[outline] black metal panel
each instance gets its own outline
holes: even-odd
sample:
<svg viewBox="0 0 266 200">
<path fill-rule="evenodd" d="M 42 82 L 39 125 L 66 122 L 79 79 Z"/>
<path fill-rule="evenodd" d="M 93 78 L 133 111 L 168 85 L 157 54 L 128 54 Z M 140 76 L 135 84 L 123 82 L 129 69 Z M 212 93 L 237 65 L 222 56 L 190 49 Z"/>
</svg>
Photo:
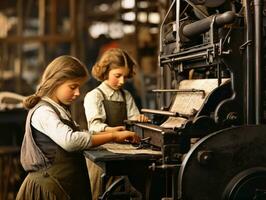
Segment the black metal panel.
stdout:
<svg viewBox="0 0 266 200">
<path fill-rule="evenodd" d="M 266 126 L 243 126 L 223 130 L 216 132 L 205 137 L 195 144 L 186 156 L 182 164 L 179 172 L 178 185 L 179 198 L 193 200 L 205 200 L 222 199 L 223 196 L 230 195 L 227 191 L 234 192 L 233 187 L 236 187 L 241 188 L 241 179 L 249 180 L 248 177 L 252 174 L 247 170 L 263 168 L 264 172 L 259 171 L 260 177 L 253 181 L 254 184 L 259 184 L 255 188 L 251 185 L 242 188 L 246 198 L 235 198 L 238 200 L 254 199 L 256 193 L 256 189 L 265 190 L 266 192 L 266 161 L 266 139 L 265 135 L 266 131 Z M 256 178 L 258 170 L 255 170 L 252 173 Z M 264 181 L 260 182 L 262 178 Z"/>
</svg>

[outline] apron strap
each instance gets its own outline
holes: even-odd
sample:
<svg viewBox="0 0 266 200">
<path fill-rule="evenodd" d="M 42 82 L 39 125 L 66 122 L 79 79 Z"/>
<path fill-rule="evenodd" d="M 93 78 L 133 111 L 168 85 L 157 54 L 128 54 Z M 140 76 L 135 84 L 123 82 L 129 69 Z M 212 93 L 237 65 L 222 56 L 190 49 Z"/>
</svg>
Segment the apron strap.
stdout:
<svg viewBox="0 0 266 200">
<path fill-rule="evenodd" d="M 107 101 L 107 98 L 105 94 L 100 88 L 96 88 L 102 95 L 105 101 L 106 99 Z M 126 99 L 124 90 L 122 89 L 118 90 L 121 92 L 123 99 L 123 100 L 126 104 Z"/>
<path fill-rule="evenodd" d="M 76 125 L 71 117 L 70 120 L 69 120 L 62 118 L 62 117 L 59 110 L 53 105 L 49 102 L 44 100 L 42 100 L 43 102 L 53 109 L 58 116 L 61 121 L 65 124 L 71 127 L 73 130 L 78 131 L 79 131 L 79 127 L 77 126 Z"/>
<path fill-rule="evenodd" d="M 99 88 L 97 87 L 96 89 L 100 92 L 103 97 L 104 100 L 108 99 L 107 98 L 103 91 Z"/>
</svg>

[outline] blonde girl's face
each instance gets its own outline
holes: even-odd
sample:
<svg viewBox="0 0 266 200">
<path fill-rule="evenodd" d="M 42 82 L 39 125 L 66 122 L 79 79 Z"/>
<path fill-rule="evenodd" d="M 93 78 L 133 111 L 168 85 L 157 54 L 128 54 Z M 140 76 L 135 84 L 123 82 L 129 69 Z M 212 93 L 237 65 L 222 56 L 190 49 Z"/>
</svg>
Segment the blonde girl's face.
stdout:
<svg viewBox="0 0 266 200">
<path fill-rule="evenodd" d="M 51 98 L 58 104 L 69 105 L 80 95 L 80 86 L 84 84 L 85 80 L 80 78 L 80 79 L 67 80 L 62 84 L 57 87 L 54 92 Z"/>
<path fill-rule="evenodd" d="M 109 86 L 115 90 L 120 90 L 118 89 L 122 88 L 125 83 L 127 79 L 128 73 L 128 71 L 126 67 L 120 67 L 118 68 L 112 69 L 110 70 L 108 75 L 108 79 L 104 81 L 109 85 Z"/>
</svg>

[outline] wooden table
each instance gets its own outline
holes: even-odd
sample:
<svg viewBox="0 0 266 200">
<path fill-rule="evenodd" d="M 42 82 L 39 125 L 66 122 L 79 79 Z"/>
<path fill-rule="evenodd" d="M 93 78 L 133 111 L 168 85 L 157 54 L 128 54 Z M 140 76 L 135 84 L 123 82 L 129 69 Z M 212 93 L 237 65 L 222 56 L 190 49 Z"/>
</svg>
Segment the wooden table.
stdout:
<svg viewBox="0 0 266 200">
<path fill-rule="evenodd" d="M 103 169 L 104 173 L 101 178 L 101 194 L 104 195 L 106 182 L 110 176 L 128 176 L 131 181 L 131 177 L 143 177 L 143 184 L 148 175 L 151 171 L 150 166 L 154 163 L 161 158 L 161 155 L 145 154 L 125 154 L 119 153 L 121 154 L 111 152 L 105 149 L 98 149 L 94 149 L 88 150 L 84 152 L 85 157 L 89 159 Z M 135 185 L 131 182 L 134 187 L 143 194 L 144 192 L 144 188 L 139 188 L 140 184 Z"/>
</svg>

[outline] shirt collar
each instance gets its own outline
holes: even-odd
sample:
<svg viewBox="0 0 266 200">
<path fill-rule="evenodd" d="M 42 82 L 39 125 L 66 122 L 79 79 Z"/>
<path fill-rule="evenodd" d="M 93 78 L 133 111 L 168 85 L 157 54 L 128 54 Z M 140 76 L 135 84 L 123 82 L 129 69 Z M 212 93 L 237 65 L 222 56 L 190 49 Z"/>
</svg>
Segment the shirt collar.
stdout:
<svg viewBox="0 0 266 200">
<path fill-rule="evenodd" d="M 42 100 L 46 101 L 50 103 L 57 108 L 60 112 L 61 113 L 65 114 L 67 117 L 71 119 L 71 115 L 70 112 L 60 105 L 50 98 L 46 96 L 41 98 L 43 99 Z"/>
<path fill-rule="evenodd" d="M 110 97 L 109 98 L 113 95 L 118 92 L 118 91 L 111 88 L 106 82 L 102 82 L 100 86 L 98 87 L 101 89 L 102 89 L 106 96 Z"/>
</svg>

